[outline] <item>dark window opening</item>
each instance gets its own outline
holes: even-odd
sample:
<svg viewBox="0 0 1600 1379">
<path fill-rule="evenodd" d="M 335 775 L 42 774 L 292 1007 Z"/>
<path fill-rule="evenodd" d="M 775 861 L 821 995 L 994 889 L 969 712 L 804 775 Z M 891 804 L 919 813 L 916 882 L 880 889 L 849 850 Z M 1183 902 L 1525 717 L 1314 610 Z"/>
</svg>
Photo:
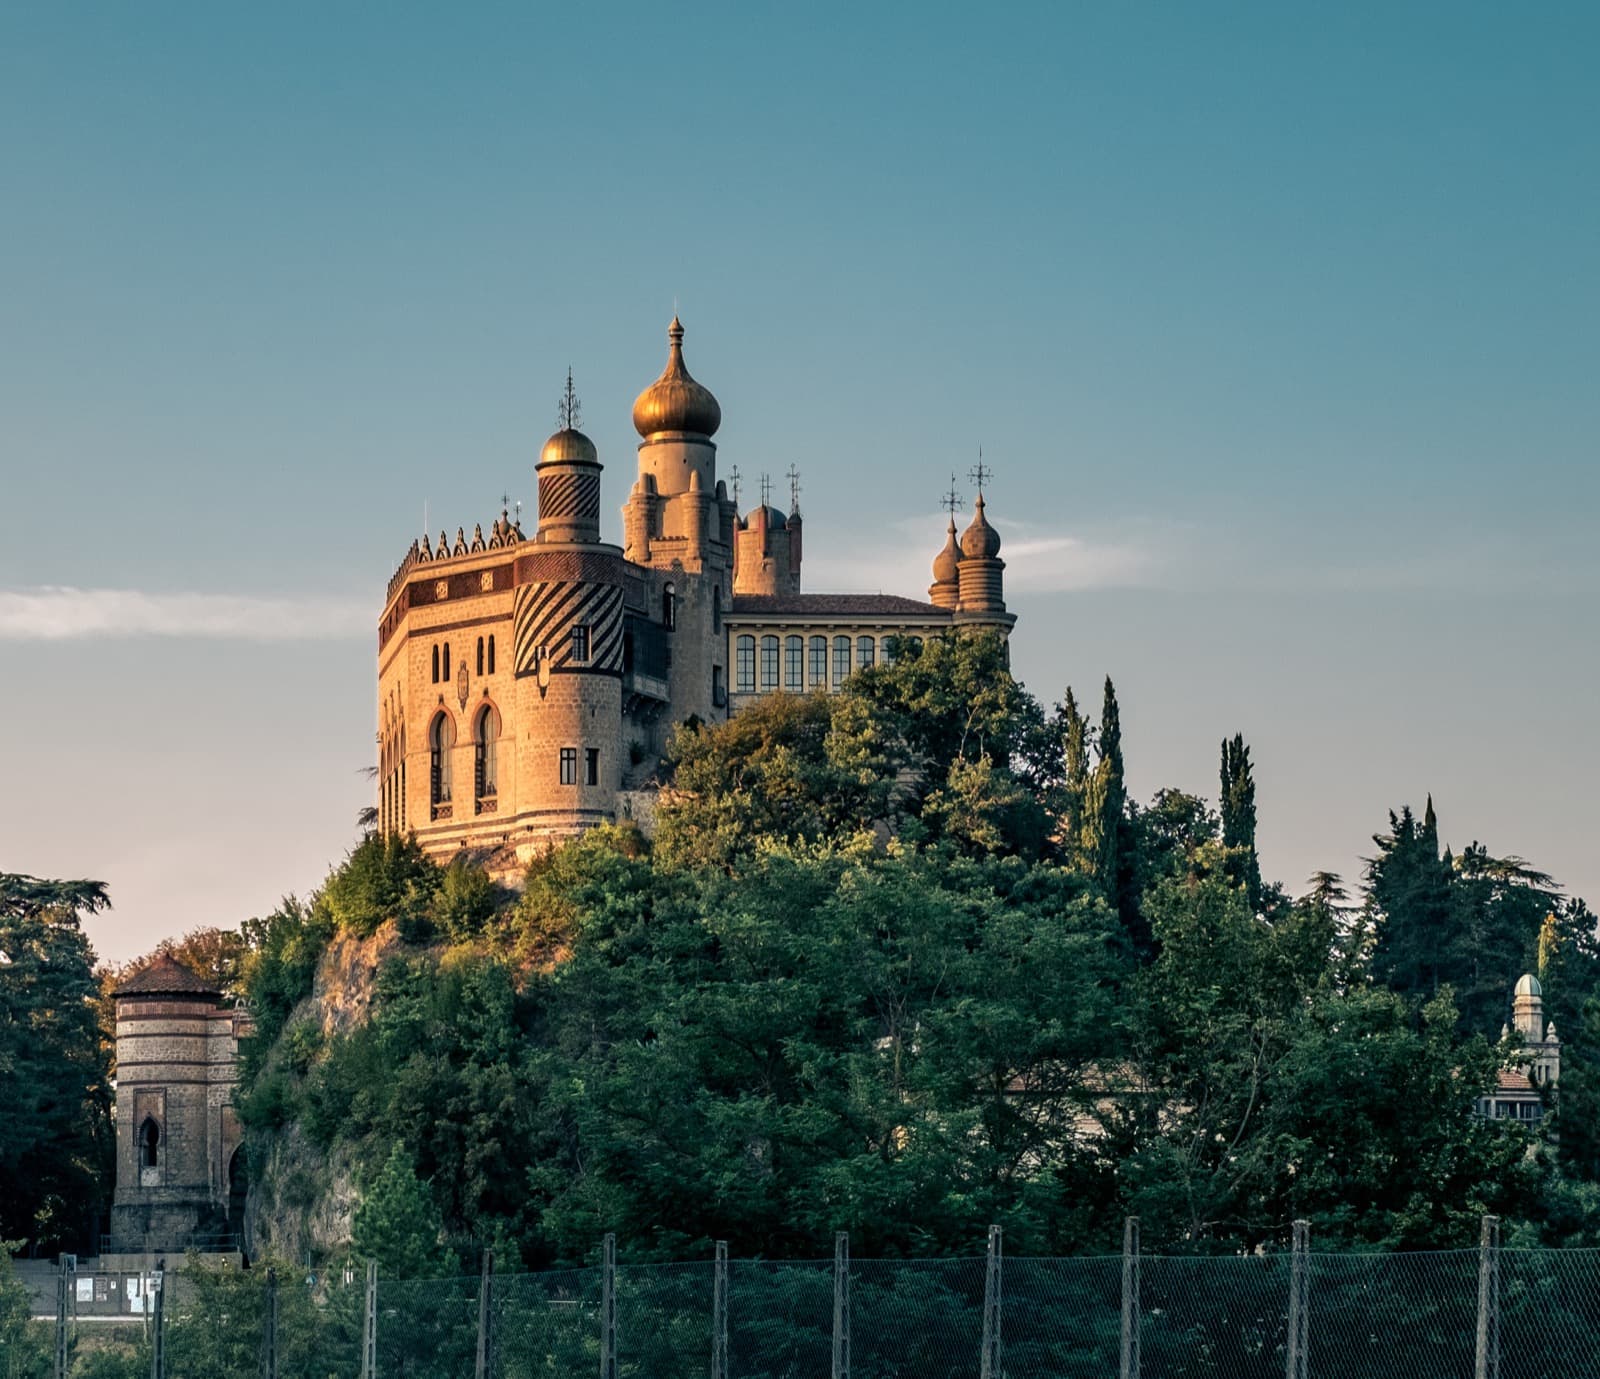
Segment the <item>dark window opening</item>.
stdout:
<svg viewBox="0 0 1600 1379">
<path fill-rule="evenodd" d="M 588 625 L 580 624 L 573 627 L 572 638 L 572 654 L 574 661 L 587 662 L 590 657 L 590 629 Z"/>
<path fill-rule="evenodd" d="M 143 1123 L 140 1134 L 140 1159 L 143 1166 L 152 1168 L 159 1166 L 159 1149 L 161 1134 L 159 1127 L 153 1118 L 147 1117 Z"/>
<path fill-rule="evenodd" d="M 577 757 L 576 748 L 561 748 L 559 756 L 560 778 L 560 783 L 564 785 L 576 785 Z"/>
<path fill-rule="evenodd" d="M 450 647 L 448 642 L 443 643 L 442 664 L 442 681 L 448 683 L 451 677 L 450 662 Z"/>
<path fill-rule="evenodd" d="M 488 673 L 494 675 L 496 668 L 495 645 L 495 637 L 491 634 L 488 639 L 487 651 L 488 651 L 487 659 Z"/>
<path fill-rule="evenodd" d="M 675 586 L 669 582 L 664 588 L 662 599 L 662 621 L 665 628 L 670 631 L 675 629 L 676 607 Z"/>
<path fill-rule="evenodd" d="M 485 672 L 485 643 L 483 637 L 478 637 L 476 645 L 476 672 L 479 677 L 483 676 Z"/>
<path fill-rule="evenodd" d="M 432 648 L 432 683 L 438 684 L 440 676 L 440 657 L 439 648 L 436 643 Z"/>
<path fill-rule="evenodd" d="M 598 748 L 586 748 L 585 757 L 585 784 L 589 786 L 595 786 L 599 784 L 599 764 L 600 752 Z"/>
</svg>

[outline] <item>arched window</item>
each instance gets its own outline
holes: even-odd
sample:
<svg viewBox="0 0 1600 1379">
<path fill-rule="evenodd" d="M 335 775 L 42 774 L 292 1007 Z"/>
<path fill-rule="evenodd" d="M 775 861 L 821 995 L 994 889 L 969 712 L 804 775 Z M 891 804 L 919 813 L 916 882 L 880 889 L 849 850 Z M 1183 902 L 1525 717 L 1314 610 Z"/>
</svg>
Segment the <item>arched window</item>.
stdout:
<svg viewBox="0 0 1600 1379">
<path fill-rule="evenodd" d="M 405 730 L 402 725 L 399 744 L 398 794 L 399 829 L 404 832 L 407 822 L 406 785 L 406 766 L 405 762 L 406 748 Z"/>
<path fill-rule="evenodd" d="M 158 1124 L 153 1117 L 147 1116 L 141 1127 L 139 1138 L 139 1148 L 140 1162 L 143 1167 L 152 1168 L 159 1166 L 159 1154 L 161 1134 Z"/>
<path fill-rule="evenodd" d="M 479 636 L 476 643 L 476 674 L 481 677 L 485 672 L 485 643 L 484 638 Z"/>
<path fill-rule="evenodd" d="M 676 610 L 675 584 L 669 582 L 664 586 L 662 598 L 662 620 L 664 628 L 669 631 L 675 630 Z"/>
<path fill-rule="evenodd" d="M 435 812 L 448 805 L 452 798 L 452 781 L 451 758 L 455 740 L 454 722 L 444 713 L 436 716 L 430 729 L 430 800 Z"/>
<path fill-rule="evenodd" d="M 791 635 L 786 638 L 785 647 L 785 689 L 792 692 L 800 692 L 803 688 L 804 651 L 804 639 L 798 635 Z"/>
<path fill-rule="evenodd" d="M 827 637 L 818 635 L 811 637 L 809 649 L 809 683 L 811 688 L 827 688 Z"/>
<path fill-rule="evenodd" d="M 713 586 L 713 632 L 719 634 L 722 630 L 722 605 L 720 585 Z"/>
<path fill-rule="evenodd" d="M 432 648 L 432 683 L 439 683 L 440 659 L 439 646 L 436 643 Z"/>
<path fill-rule="evenodd" d="M 451 678 L 450 657 L 450 647 L 448 642 L 443 643 L 442 662 L 442 674 L 441 678 L 443 682 L 448 684 Z"/>
<path fill-rule="evenodd" d="M 841 635 L 834 638 L 833 680 L 834 688 L 839 688 L 849 677 L 851 670 L 851 640 L 849 636 Z"/>
<path fill-rule="evenodd" d="M 492 633 L 488 638 L 487 656 L 488 672 L 491 676 L 494 674 L 496 669 L 495 638 Z"/>
<path fill-rule="evenodd" d="M 873 667 L 875 656 L 875 644 L 873 636 L 859 636 L 856 645 L 856 661 L 857 669 L 867 669 Z"/>
<path fill-rule="evenodd" d="M 744 634 L 736 638 L 736 691 L 741 692 L 753 692 L 755 688 L 755 639 L 753 635 Z"/>
<path fill-rule="evenodd" d="M 775 634 L 761 637 L 761 687 L 763 691 L 777 690 L 779 682 L 779 639 Z"/>
<path fill-rule="evenodd" d="M 896 658 L 898 637 L 891 636 L 881 639 L 882 662 L 886 666 L 892 665 Z"/>
<path fill-rule="evenodd" d="M 493 801 L 497 796 L 497 744 L 500 728 L 498 715 L 492 705 L 485 705 L 478 716 L 474 731 L 474 785 L 476 812 L 481 813 L 486 799 Z"/>
</svg>

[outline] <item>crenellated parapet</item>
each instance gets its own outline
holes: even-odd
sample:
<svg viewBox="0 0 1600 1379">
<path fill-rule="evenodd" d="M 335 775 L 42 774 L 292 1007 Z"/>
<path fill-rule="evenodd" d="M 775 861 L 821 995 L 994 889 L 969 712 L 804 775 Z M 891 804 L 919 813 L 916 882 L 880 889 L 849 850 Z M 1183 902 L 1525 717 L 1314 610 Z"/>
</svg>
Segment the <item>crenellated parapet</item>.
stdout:
<svg viewBox="0 0 1600 1379">
<path fill-rule="evenodd" d="M 467 538 L 463 527 L 458 527 L 454 542 L 442 528 L 436 547 L 426 534 L 418 541 L 413 541 L 405 556 L 388 582 L 386 593 L 386 603 L 391 601 L 403 584 L 408 573 L 418 565 L 480 554 L 492 550 L 514 546 L 526 541 L 518 520 L 512 520 L 507 509 L 503 509 L 500 517 L 492 524 L 489 536 L 485 538 L 480 524 L 476 524 L 472 538 Z"/>
</svg>

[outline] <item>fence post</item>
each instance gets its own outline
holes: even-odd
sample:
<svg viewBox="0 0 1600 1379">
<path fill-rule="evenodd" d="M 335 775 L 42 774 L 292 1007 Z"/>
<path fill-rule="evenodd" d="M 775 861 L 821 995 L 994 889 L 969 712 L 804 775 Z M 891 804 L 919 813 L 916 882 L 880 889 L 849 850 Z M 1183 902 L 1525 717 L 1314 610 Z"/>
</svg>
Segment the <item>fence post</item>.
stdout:
<svg viewBox="0 0 1600 1379">
<path fill-rule="evenodd" d="M 366 1264 L 364 1298 L 362 1345 L 361 1379 L 376 1379 L 377 1283 L 377 1263 L 375 1259 L 369 1259 Z"/>
<path fill-rule="evenodd" d="M 1308 1362 L 1308 1282 L 1309 1222 L 1297 1219 L 1293 1224 L 1286 1366 L 1286 1379 L 1306 1379 Z"/>
<path fill-rule="evenodd" d="M 269 1268 L 267 1272 L 265 1310 L 263 1322 L 260 1367 L 261 1379 L 278 1379 L 278 1352 L 277 1341 L 278 1319 L 278 1282 L 275 1268 Z"/>
<path fill-rule="evenodd" d="M 715 1246 L 713 1287 L 712 1343 L 711 1379 L 729 1379 L 728 1350 L 729 1319 L 728 1314 L 728 1247 L 726 1241 L 716 1241 Z"/>
<path fill-rule="evenodd" d="M 156 1269 L 148 1276 L 153 1297 L 151 1324 L 151 1379 L 165 1379 L 164 1334 L 164 1260 L 158 1259 Z"/>
<path fill-rule="evenodd" d="M 477 1343 L 475 1363 L 475 1379 L 488 1379 L 491 1367 L 492 1335 L 493 1325 L 492 1316 L 493 1248 L 486 1247 L 482 1253 Z"/>
<path fill-rule="evenodd" d="M 68 1303 L 69 1291 L 68 1256 L 62 1253 L 58 1258 L 54 1352 L 54 1379 L 67 1379 L 68 1369 Z"/>
<path fill-rule="evenodd" d="M 1140 1371 L 1140 1221 L 1136 1216 L 1125 1219 L 1122 1263 L 1120 1379 L 1139 1379 Z"/>
<path fill-rule="evenodd" d="M 1480 1240 L 1480 1263 L 1474 1379 L 1500 1379 L 1500 1223 L 1498 1217 L 1486 1215 L 1482 1220 Z"/>
<path fill-rule="evenodd" d="M 840 1231 L 835 1236 L 833 1337 L 831 1379 L 849 1379 L 851 1363 L 851 1322 L 849 1233 Z"/>
<path fill-rule="evenodd" d="M 983 1321 L 980 1362 L 980 1379 L 1001 1379 L 1002 1261 L 1002 1231 L 999 1225 L 991 1225 L 988 1232 Z"/>
<path fill-rule="evenodd" d="M 606 1233 L 602 1246 L 601 1313 L 601 1344 L 600 1351 L 601 1379 L 617 1379 L 616 1278 L 616 1238 L 614 1233 Z"/>
</svg>

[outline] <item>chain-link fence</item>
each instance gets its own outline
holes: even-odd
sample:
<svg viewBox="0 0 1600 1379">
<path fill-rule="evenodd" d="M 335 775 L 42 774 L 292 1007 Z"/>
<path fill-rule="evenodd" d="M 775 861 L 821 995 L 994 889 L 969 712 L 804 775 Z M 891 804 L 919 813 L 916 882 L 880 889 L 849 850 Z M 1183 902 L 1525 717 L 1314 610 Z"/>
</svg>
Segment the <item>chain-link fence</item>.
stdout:
<svg viewBox="0 0 1600 1379">
<path fill-rule="evenodd" d="M 1290 1249 L 1241 1257 L 1165 1257 L 1140 1254 L 1135 1224 L 1122 1255 L 1063 1259 L 1005 1258 L 998 1230 L 983 1256 L 925 1260 L 853 1260 L 842 1237 L 834 1261 L 729 1261 L 720 1246 L 714 1259 L 674 1264 L 619 1264 L 609 1237 L 597 1268 L 498 1276 L 487 1253 L 477 1276 L 402 1282 L 352 1270 L 331 1279 L 195 1267 L 168 1276 L 117 1370 L 104 1359 L 84 1367 L 82 1345 L 58 1351 L 58 1373 L 108 1379 L 536 1379 L 596 1375 L 603 1379 L 1045 1379 L 1061 1376 L 1189 1379 L 1600 1379 L 1600 1250 L 1502 1250 L 1492 1219 L 1479 1249 L 1397 1254 L 1314 1253 L 1301 1226 Z M 0 1375 L 50 1370 L 12 1368 L 0 1357 Z"/>
</svg>

